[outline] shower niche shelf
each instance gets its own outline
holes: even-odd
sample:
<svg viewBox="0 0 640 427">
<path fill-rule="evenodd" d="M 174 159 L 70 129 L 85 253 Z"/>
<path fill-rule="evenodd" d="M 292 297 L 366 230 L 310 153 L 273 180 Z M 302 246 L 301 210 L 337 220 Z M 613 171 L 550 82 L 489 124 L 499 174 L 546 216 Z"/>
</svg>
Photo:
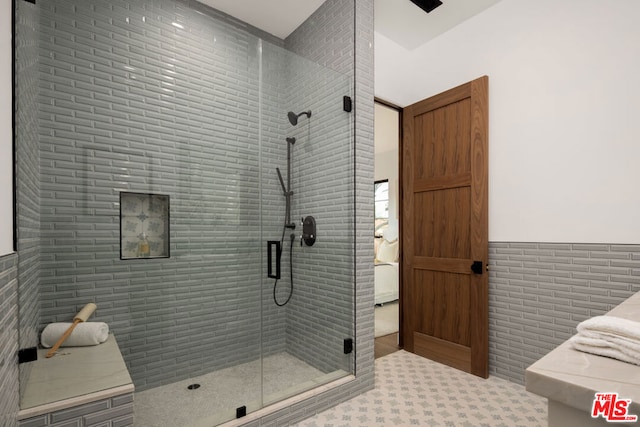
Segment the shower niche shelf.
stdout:
<svg viewBox="0 0 640 427">
<path fill-rule="evenodd" d="M 170 256 L 169 249 L 169 195 L 128 192 L 120 192 L 120 259 L 131 259 L 167 258 Z"/>
</svg>

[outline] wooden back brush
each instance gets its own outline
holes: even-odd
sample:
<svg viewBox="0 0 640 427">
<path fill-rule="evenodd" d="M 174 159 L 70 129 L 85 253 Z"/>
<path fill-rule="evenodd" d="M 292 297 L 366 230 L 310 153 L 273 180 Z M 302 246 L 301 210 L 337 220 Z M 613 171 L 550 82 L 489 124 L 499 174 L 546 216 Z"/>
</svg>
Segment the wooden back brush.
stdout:
<svg viewBox="0 0 640 427">
<path fill-rule="evenodd" d="M 71 334 L 75 327 L 81 322 L 86 322 L 89 318 L 95 311 L 97 307 L 95 303 L 88 303 L 73 317 L 73 322 L 70 326 L 65 332 L 58 340 L 52 348 L 46 353 L 46 358 L 50 358 L 55 354 L 57 350 Z"/>
</svg>

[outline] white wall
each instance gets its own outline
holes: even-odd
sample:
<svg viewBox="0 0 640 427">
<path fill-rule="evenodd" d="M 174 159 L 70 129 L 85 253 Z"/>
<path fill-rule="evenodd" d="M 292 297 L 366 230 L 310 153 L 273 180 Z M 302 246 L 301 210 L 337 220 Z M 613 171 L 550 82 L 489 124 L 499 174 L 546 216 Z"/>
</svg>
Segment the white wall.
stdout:
<svg viewBox="0 0 640 427">
<path fill-rule="evenodd" d="M 12 87 L 11 74 L 12 70 L 11 61 L 11 45 L 11 19 L 12 13 L 11 6 L 11 0 L 0 0 L 0 58 L 4 58 L 0 63 L 0 256 L 13 252 L 13 201 L 12 152 Z"/>
<path fill-rule="evenodd" d="M 375 128 L 374 139 L 376 148 L 375 155 L 374 176 L 375 181 L 388 180 L 389 184 L 389 225 L 385 237 L 391 240 L 398 236 L 398 168 L 399 124 L 399 114 L 397 110 L 379 104 L 375 104 L 374 120 Z"/>
<path fill-rule="evenodd" d="M 617 0 L 613 2 L 590 0 L 536 1 L 504 0 L 491 8 L 411 52 L 376 33 L 376 97 L 404 106 L 483 75 L 489 75 L 490 106 L 489 239 L 493 241 L 640 243 L 640 89 L 640 24 L 640 2 L 636 0 Z"/>
</svg>

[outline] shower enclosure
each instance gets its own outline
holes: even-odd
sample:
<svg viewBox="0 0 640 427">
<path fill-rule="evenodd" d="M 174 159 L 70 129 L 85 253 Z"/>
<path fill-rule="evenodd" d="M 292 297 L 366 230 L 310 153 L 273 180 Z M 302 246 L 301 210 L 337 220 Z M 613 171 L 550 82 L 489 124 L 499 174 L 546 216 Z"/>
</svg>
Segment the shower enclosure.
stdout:
<svg viewBox="0 0 640 427">
<path fill-rule="evenodd" d="M 136 418 L 140 425 L 186 425 L 202 419 L 217 424 L 353 373 L 354 352 L 349 351 L 354 336 L 354 152 L 352 114 L 343 108 L 343 98 L 352 96 L 353 76 L 326 68 L 284 49 L 287 45 L 223 14 L 194 2 L 172 1 L 47 0 L 33 5 L 18 1 L 18 19 L 23 28 L 31 22 L 33 31 L 18 31 L 17 61 L 37 63 L 36 70 L 18 76 L 20 86 L 36 80 L 39 93 L 18 93 L 18 110 L 31 102 L 38 112 L 38 134 L 18 133 L 18 163 L 27 147 L 39 157 L 39 171 L 18 168 L 18 179 L 36 179 L 40 193 L 36 205 L 40 233 L 38 278 L 25 267 L 19 273 L 26 283 L 38 279 L 40 303 L 38 330 L 53 321 L 67 321 L 88 301 L 98 305 L 94 320 L 107 322 L 118 343 L 136 388 Z M 286 216 L 290 218 L 279 259 L 281 275 L 276 287 L 268 274 L 268 241 L 280 240 Z M 314 246 L 303 245 L 301 218 L 314 216 L 318 229 Z M 22 343 L 33 339 L 33 316 L 21 320 Z M 30 196 L 18 186 L 18 206 Z M 288 204 L 280 175 L 293 194 Z M 24 291 L 20 303 L 25 305 L 32 292 Z M 303 31 L 291 44 L 305 43 Z M 295 126 L 288 112 L 296 113 Z"/>
</svg>

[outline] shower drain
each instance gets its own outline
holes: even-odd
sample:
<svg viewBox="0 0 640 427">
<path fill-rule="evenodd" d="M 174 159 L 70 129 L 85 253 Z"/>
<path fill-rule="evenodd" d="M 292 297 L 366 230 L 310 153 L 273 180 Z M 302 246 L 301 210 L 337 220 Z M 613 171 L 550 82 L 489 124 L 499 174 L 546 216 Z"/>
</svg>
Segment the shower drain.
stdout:
<svg viewBox="0 0 640 427">
<path fill-rule="evenodd" d="M 192 384 L 187 387 L 190 390 L 195 390 L 199 388 L 200 388 L 200 384 L 194 383 L 196 384 Z"/>
</svg>

